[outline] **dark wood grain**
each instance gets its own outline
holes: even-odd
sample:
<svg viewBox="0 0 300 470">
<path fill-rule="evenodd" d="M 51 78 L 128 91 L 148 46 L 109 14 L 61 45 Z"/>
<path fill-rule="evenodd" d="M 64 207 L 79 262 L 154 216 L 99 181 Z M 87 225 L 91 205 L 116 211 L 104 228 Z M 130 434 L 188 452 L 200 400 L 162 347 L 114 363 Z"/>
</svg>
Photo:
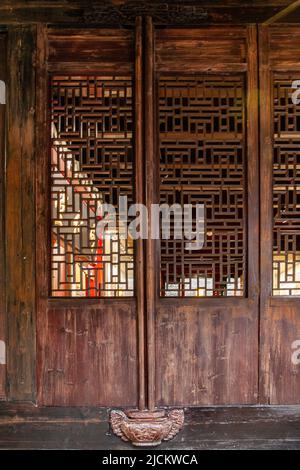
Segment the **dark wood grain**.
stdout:
<svg viewBox="0 0 300 470">
<path fill-rule="evenodd" d="M 8 126 L 6 176 L 6 197 L 5 201 L 6 219 L 6 273 L 8 325 L 8 389 L 10 399 L 20 400 L 33 399 L 35 395 L 35 200 L 34 195 L 35 169 L 35 69 L 34 65 L 36 42 L 36 28 L 29 26 L 24 27 L 10 27 L 8 35 Z"/>
<path fill-rule="evenodd" d="M 269 30 L 270 32 L 270 36 L 268 46 L 269 53 L 268 54 L 269 65 L 272 70 L 281 71 L 290 70 L 292 71 L 299 70 L 300 52 L 299 48 L 300 38 L 300 33 L 299 26 L 295 25 L 283 26 L 285 25 L 272 25 Z"/>
<path fill-rule="evenodd" d="M 192 405 L 251 404 L 257 402 L 257 317 L 252 308 L 244 309 L 238 308 L 234 309 L 226 308 L 226 301 L 223 307 L 203 309 L 199 306 L 164 308 L 160 305 L 157 312 L 156 327 L 157 344 L 156 349 L 157 373 L 156 377 L 157 401 L 158 405 Z"/>
<path fill-rule="evenodd" d="M 246 69 L 246 28 L 230 28 L 226 30 L 223 29 L 220 36 L 220 28 L 216 27 L 208 27 L 210 28 L 192 29 L 171 29 L 157 30 L 156 35 L 156 68 L 157 72 L 169 70 L 175 71 L 184 69 L 186 73 L 201 71 L 226 71 L 233 72 L 237 70 L 242 71 Z M 216 36 L 219 37 L 218 41 L 215 40 Z"/>
<path fill-rule="evenodd" d="M 251 1 L 234 0 L 223 2 L 216 0 L 209 0 L 199 3 L 199 0 L 188 0 L 183 10 L 183 2 L 179 0 L 154 0 L 141 0 L 138 5 L 130 0 L 109 2 L 111 13 L 107 9 L 103 10 L 103 1 L 86 0 L 47 1 L 33 2 L 6 0 L 0 4 L 1 19 L 3 23 L 37 23 L 41 22 L 55 24 L 71 24 L 80 26 L 83 22 L 88 25 L 103 24 L 103 15 L 107 24 L 116 26 L 134 24 L 134 15 L 145 14 L 152 14 L 158 24 L 182 24 L 183 14 L 186 25 L 198 25 L 214 23 L 235 23 L 235 24 L 265 21 L 279 12 L 291 3 L 290 0 Z M 293 21 L 294 15 L 289 15 L 286 20 Z M 200 15 L 196 14 L 197 8 Z M 185 11 L 188 6 L 188 12 Z"/>
<path fill-rule="evenodd" d="M 0 256 L 2 261 L 0 265 L 0 340 L 6 342 L 7 339 L 6 334 L 6 319 L 5 296 L 5 233 L 4 229 L 5 219 L 4 204 L 5 162 L 5 126 L 6 104 L 0 104 L 0 200 L 1 198 L 0 207 Z M 0 34 L 0 80 L 6 82 L 6 34 Z M 0 364 L 0 400 L 4 399 L 6 395 L 6 364 Z"/>
<path fill-rule="evenodd" d="M 234 450 L 243 449 L 300 449 L 300 430 L 299 426 L 300 414 L 299 407 L 294 406 L 286 407 L 244 407 L 190 408 L 185 410 L 185 423 L 181 433 L 172 440 L 161 444 L 156 450 L 230 449 Z M 123 442 L 111 433 L 108 423 L 109 410 L 105 408 L 74 407 L 49 407 L 39 408 L 14 404 L 5 405 L 0 405 L 0 449 L 78 449 L 133 450 L 132 446 L 128 443 Z"/>
<path fill-rule="evenodd" d="M 83 30 L 65 29 L 61 30 L 55 29 L 50 29 L 48 33 L 49 43 L 49 54 L 48 58 L 49 66 L 49 70 L 68 71 L 72 73 L 81 72 L 83 66 L 88 70 L 96 72 L 106 70 L 111 72 L 114 68 L 120 72 L 125 73 L 133 72 L 134 68 L 134 47 L 132 39 L 132 32 L 126 30 L 102 29 L 87 29 Z"/>
</svg>

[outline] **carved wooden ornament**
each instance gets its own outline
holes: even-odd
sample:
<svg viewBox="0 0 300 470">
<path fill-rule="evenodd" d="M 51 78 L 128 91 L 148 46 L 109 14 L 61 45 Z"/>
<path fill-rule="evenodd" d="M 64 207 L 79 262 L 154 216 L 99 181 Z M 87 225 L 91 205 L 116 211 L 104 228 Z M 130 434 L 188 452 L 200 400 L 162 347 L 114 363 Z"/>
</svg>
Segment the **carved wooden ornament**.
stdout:
<svg viewBox="0 0 300 470">
<path fill-rule="evenodd" d="M 184 414 L 183 410 L 176 409 L 166 412 L 149 412 L 145 411 L 141 412 L 128 412 L 126 415 L 123 411 L 117 410 L 111 410 L 110 422 L 113 432 L 124 441 L 128 441 L 137 446 L 154 446 L 158 445 L 163 441 L 171 440 L 180 430 L 184 423 Z"/>
</svg>

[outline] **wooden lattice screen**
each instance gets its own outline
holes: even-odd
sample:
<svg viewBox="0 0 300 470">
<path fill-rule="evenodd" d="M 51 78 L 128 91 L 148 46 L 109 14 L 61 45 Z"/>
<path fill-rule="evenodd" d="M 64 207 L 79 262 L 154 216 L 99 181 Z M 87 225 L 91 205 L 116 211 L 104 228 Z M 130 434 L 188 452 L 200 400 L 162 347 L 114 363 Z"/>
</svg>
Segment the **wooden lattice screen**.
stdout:
<svg viewBox="0 0 300 470">
<path fill-rule="evenodd" d="M 244 85 L 243 76 L 174 76 L 160 76 L 159 85 L 160 147 L 160 204 L 205 204 L 205 244 L 201 250 L 186 250 L 186 241 L 177 239 L 161 240 L 161 296 L 240 296 L 244 294 L 246 253 L 245 244 L 245 148 Z"/>
<path fill-rule="evenodd" d="M 52 269 L 52 296 L 133 296 L 133 244 L 130 238 L 121 237 L 122 227 L 118 226 L 116 230 L 102 237 L 96 233 L 99 222 L 103 216 L 101 209 L 103 203 L 112 204 L 118 212 L 119 196 L 127 196 L 129 205 L 133 201 L 132 96 L 132 84 L 130 76 L 53 76 L 51 80 L 51 131 L 52 141 L 51 155 Z"/>
<path fill-rule="evenodd" d="M 300 139 L 300 107 L 292 98 L 295 89 L 291 85 L 300 77 L 289 74 L 282 74 L 274 77 L 274 148 L 273 171 L 273 213 L 274 217 L 273 226 L 273 295 L 300 295 L 300 215 L 299 211 L 300 205 L 300 153 L 299 149 Z"/>
</svg>

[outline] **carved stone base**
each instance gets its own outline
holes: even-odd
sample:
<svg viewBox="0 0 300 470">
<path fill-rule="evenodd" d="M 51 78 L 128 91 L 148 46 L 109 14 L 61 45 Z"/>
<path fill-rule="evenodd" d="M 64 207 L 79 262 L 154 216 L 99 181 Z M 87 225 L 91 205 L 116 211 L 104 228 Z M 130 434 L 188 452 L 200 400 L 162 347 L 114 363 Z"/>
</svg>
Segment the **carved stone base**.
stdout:
<svg viewBox="0 0 300 470">
<path fill-rule="evenodd" d="M 165 410 L 149 411 L 129 410 L 125 412 L 118 410 L 112 410 L 110 416 L 110 422 L 113 432 L 123 440 L 131 442 L 134 446 L 157 446 L 164 440 L 166 441 L 172 439 L 180 430 L 184 423 L 184 410 L 174 409 L 167 412 Z"/>
</svg>

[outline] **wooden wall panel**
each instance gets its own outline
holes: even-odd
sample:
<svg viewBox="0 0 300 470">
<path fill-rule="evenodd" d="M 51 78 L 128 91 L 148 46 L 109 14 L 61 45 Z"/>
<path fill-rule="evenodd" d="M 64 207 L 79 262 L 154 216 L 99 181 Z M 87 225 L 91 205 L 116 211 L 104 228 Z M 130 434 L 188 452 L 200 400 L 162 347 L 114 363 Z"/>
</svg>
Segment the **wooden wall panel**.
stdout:
<svg viewBox="0 0 300 470">
<path fill-rule="evenodd" d="M 220 71 L 227 68 L 229 63 L 232 72 L 236 69 L 239 71 L 246 69 L 246 28 L 229 28 L 220 34 L 220 28 L 214 27 L 208 27 L 200 29 L 167 29 L 158 30 L 156 34 L 156 68 L 157 72 L 168 70 L 185 70 L 185 72 L 219 70 Z M 215 40 L 218 35 L 218 41 Z"/>
<path fill-rule="evenodd" d="M 0 400 L 5 399 L 6 393 L 6 356 L 2 357 L 5 353 L 6 337 L 6 320 L 5 297 L 5 238 L 4 225 L 5 221 L 4 204 L 4 184 L 5 180 L 4 176 L 5 172 L 5 114 L 6 108 L 5 101 L 1 100 L 0 105 L 0 201 L 0 256 L 1 260 L 0 267 L 0 339 L 1 343 L 0 362 Z M 0 34 L 0 80 L 6 84 L 6 34 Z M 3 89 L 1 87 L 1 97 L 2 98 Z"/>
<path fill-rule="evenodd" d="M 300 51 L 299 47 L 300 39 L 300 30 L 298 26 L 294 25 L 282 25 L 278 26 L 273 26 L 269 28 L 269 32 L 270 32 L 268 48 L 269 49 L 268 58 L 269 64 L 271 69 L 274 70 L 286 69 L 290 67 L 293 70 L 299 68 L 300 56 Z"/>
<path fill-rule="evenodd" d="M 134 63 L 134 48 L 131 30 L 101 29 L 74 30 L 72 29 L 64 30 L 50 29 L 48 34 L 49 42 L 49 69 L 58 69 L 61 73 L 63 69 L 69 69 L 72 74 L 77 70 L 81 71 L 84 65 L 86 73 L 89 70 L 96 71 L 111 70 L 117 68 L 119 72 L 126 73 L 133 71 Z"/>
<path fill-rule="evenodd" d="M 7 106 L 8 124 L 6 175 L 6 197 L 5 201 L 6 221 L 6 273 L 7 301 L 6 305 L 8 322 L 8 352 L 7 357 L 9 398 L 16 400 L 33 400 L 35 395 L 35 203 L 34 190 L 35 174 L 34 170 L 35 158 L 35 70 L 36 28 L 31 26 L 25 27 L 10 27 L 8 37 L 8 102 Z"/>
<path fill-rule="evenodd" d="M 218 307 L 212 307 L 207 301 L 207 307 L 180 305 L 179 301 L 176 306 L 168 302 L 170 306 L 160 306 L 157 313 L 156 326 L 157 350 L 157 400 L 160 405 L 189 405 L 193 406 L 230 404 L 254 404 L 257 400 L 257 356 L 258 352 L 256 339 L 258 326 L 257 318 L 252 309 L 247 307 L 226 308 L 226 302 Z"/>
<path fill-rule="evenodd" d="M 118 306 L 114 301 L 102 307 L 54 308 L 49 307 L 45 315 L 38 313 L 43 316 L 44 328 L 39 334 L 40 361 L 42 365 L 40 381 L 41 385 L 39 400 L 44 405 L 68 405 L 136 406 L 137 393 L 136 314 L 133 301 Z"/>
<path fill-rule="evenodd" d="M 299 71 L 300 49 L 300 31 L 299 27 L 260 26 L 259 37 L 261 116 L 260 140 L 261 148 L 261 300 L 260 355 L 260 399 L 262 403 L 275 404 L 300 404 L 300 365 L 292 363 L 292 343 L 300 339 L 300 299 L 296 297 L 272 297 L 272 262 L 273 252 L 272 248 L 273 232 L 273 207 L 272 184 L 273 162 L 273 89 L 272 81 L 274 73 L 288 71 L 292 73 Z"/>
</svg>

